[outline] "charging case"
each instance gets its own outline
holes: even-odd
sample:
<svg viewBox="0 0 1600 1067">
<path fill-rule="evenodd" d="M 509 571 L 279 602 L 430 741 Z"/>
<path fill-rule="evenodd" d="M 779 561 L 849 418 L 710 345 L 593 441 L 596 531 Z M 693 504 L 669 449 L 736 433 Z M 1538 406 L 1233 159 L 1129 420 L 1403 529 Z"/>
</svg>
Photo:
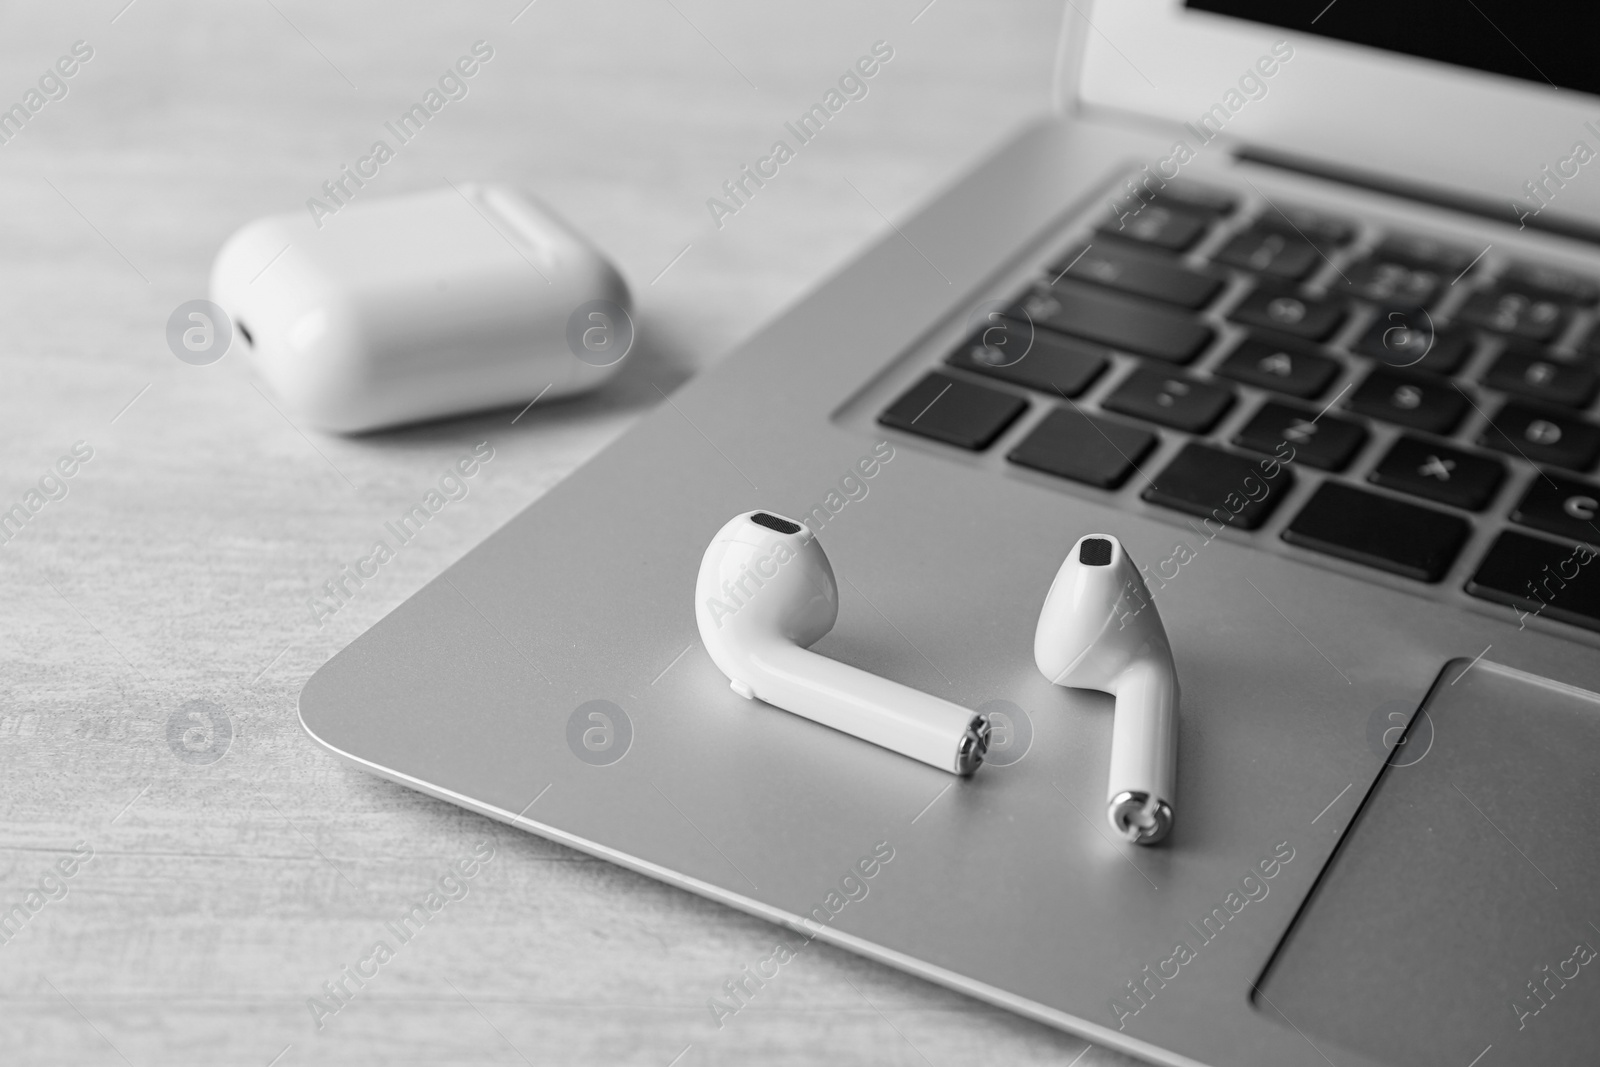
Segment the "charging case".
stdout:
<svg viewBox="0 0 1600 1067">
<path fill-rule="evenodd" d="M 626 283 L 598 250 L 541 204 L 504 185 L 459 184 L 435 191 L 346 203 L 335 213 L 294 212 L 255 220 L 234 233 L 219 251 L 211 275 L 211 298 L 231 316 L 261 377 L 295 416 L 328 431 L 353 433 L 579 392 L 597 386 L 616 372 L 634 339 Z"/>
</svg>

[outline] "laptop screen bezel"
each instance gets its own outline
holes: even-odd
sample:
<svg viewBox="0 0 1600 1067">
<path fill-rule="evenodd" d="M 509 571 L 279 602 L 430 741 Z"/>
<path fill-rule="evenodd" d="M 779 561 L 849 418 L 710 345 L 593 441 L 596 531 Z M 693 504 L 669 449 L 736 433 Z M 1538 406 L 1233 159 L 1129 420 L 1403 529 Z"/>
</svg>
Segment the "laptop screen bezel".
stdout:
<svg viewBox="0 0 1600 1067">
<path fill-rule="evenodd" d="M 1170 126 L 1175 136 L 1215 103 L 1277 42 L 1287 40 L 1295 52 L 1266 83 L 1267 95 L 1248 101 L 1232 115 L 1219 142 L 1258 145 L 1318 162 L 1388 174 L 1508 204 L 1531 203 L 1526 185 L 1569 156 L 1578 139 L 1599 151 L 1600 131 L 1600 97 L 1327 38 L 1318 35 L 1186 8 L 1181 0 L 1120 0 L 1092 5 L 1086 0 L 1067 0 L 1067 37 L 1081 39 L 1075 104 L 1084 114 L 1133 117 Z M 1600 221 L 1600 164 L 1598 160 L 1565 185 L 1551 210 L 1587 221 Z"/>
</svg>

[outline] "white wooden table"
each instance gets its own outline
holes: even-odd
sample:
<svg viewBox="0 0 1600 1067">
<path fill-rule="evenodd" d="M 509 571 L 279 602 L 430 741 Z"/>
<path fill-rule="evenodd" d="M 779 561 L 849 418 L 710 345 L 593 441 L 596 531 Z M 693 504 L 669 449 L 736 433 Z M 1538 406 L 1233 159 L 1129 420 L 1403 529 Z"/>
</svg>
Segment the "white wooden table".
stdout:
<svg viewBox="0 0 1600 1067">
<path fill-rule="evenodd" d="M 0 1060 L 7 1064 L 679 1063 L 1071 1063 L 1084 1043 L 818 944 L 720 1030 L 705 1003 L 743 965 L 768 954 L 779 931 L 761 922 L 344 767 L 303 735 L 293 710 L 301 685 L 327 658 L 621 432 L 661 395 L 709 364 L 1046 104 L 1060 0 L 766 6 L 723 0 L 359 3 L 73 0 L 5 8 L 0 36 L 0 106 L 18 100 L 80 39 L 94 52 L 0 151 L 0 510 L 21 501 L 79 440 L 94 452 L 0 551 L 0 913 L 21 906 L 0 951 Z M 636 292 L 643 339 L 620 379 L 593 398 L 490 414 L 354 441 L 300 431 L 265 399 L 238 348 L 210 367 L 187 366 L 166 349 L 164 324 L 176 305 L 204 294 L 211 255 L 233 228 L 260 214 L 298 208 L 478 39 L 495 49 L 465 99 L 451 103 L 361 194 L 370 197 L 479 177 L 514 181 L 546 199 L 615 258 Z M 488 439 L 497 455 L 454 505 L 320 628 L 306 601 L 469 446 Z M 720 230 L 704 203 L 879 39 L 896 50 L 869 90 Z M 453 901 L 319 1027 L 307 1002 L 364 957 L 393 920 L 477 847 L 494 853 Z M 1092 1049 L 1079 1064 L 1126 1062 Z"/>
</svg>

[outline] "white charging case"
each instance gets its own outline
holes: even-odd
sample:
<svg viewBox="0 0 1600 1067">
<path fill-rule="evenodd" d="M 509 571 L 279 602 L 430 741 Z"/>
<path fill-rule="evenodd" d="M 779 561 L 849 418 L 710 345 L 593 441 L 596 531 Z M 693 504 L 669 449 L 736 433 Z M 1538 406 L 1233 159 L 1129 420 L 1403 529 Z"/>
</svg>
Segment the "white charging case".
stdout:
<svg viewBox="0 0 1600 1067">
<path fill-rule="evenodd" d="M 508 186 L 460 183 L 436 191 L 350 202 L 316 220 L 309 210 L 262 218 L 234 232 L 219 251 L 211 274 L 211 299 L 229 313 L 261 376 L 293 415 L 325 430 L 353 433 L 588 390 L 616 373 L 634 340 L 626 284 L 600 252 L 546 208 Z"/>
</svg>

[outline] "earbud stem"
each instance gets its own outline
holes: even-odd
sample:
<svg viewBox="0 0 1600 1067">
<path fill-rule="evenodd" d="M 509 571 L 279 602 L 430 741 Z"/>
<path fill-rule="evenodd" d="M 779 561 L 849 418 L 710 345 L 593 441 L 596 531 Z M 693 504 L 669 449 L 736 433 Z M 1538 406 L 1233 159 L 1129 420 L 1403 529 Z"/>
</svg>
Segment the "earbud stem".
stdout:
<svg viewBox="0 0 1600 1067">
<path fill-rule="evenodd" d="M 987 722 L 971 710 L 786 642 L 764 642 L 747 656 L 752 676 L 734 681 L 736 692 L 743 681 L 754 697 L 817 722 L 952 773 L 968 775 L 979 765 L 987 745 Z"/>
<path fill-rule="evenodd" d="M 1171 828 L 1175 786 L 1178 683 L 1169 661 L 1148 658 L 1134 661 L 1114 682 L 1115 705 L 1108 790 L 1108 816 L 1114 829 L 1126 839 L 1141 844 L 1155 844 Z"/>
</svg>

